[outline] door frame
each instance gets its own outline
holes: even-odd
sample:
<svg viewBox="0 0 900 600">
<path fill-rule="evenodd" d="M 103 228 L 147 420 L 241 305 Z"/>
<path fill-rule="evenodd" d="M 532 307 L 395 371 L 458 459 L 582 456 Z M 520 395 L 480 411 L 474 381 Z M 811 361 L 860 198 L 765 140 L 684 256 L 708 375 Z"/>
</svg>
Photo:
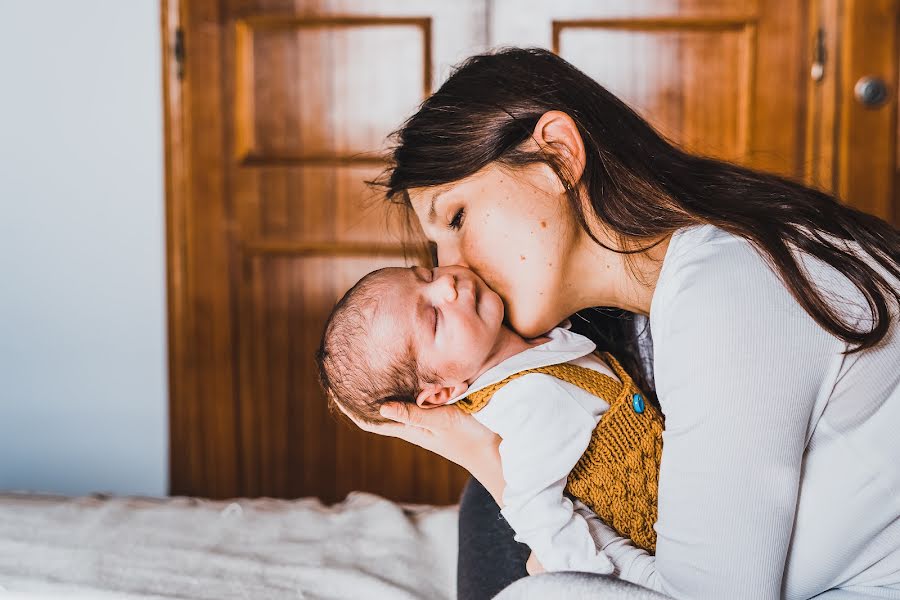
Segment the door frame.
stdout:
<svg viewBox="0 0 900 600">
<path fill-rule="evenodd" d="M 181 28 L 182 0 L 161 0 L 162 57 L 164 132 L 164 172 L 166 244 L 166 270 L 168 325 L 169 459 L 169 494 L 181 494 L 182 458 L 187 450 L 185 440 L 177 434 L 185 417 L 183 408 L 189 400 L 185 395 L 187 371 L 184 367 L 186 358 L 184 341 L 186 301 L 184 296 L 185 274 L 184 243 L 186 236 L 184 213 L 189 199 L 187 187 L 187 159 L 184 142 L 183 65 L 184 40 Z M 177 41 L 182 48 L 176 48 Z"/>
</svg>

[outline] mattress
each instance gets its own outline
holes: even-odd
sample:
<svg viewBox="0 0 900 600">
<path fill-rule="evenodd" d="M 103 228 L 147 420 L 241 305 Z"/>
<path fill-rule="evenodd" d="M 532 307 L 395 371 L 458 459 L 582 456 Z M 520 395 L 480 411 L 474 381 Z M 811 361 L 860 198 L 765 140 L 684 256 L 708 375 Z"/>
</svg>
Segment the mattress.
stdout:
<svg viewBox="0 0 900 600">
<path fill-rule="evenodd" d="M 256 499 L 214 501 L 182 497 L 158 499 L 96 495 L 76 498 L 0 493 L 0 597 L 5 598 L 238 599 L 454 599 L 457 544 L 457 508 L 398 504 L 368 493 L 353 492 L 340 504 L 327 506 L 312 497 L 298 500 Z"/>
</svg>

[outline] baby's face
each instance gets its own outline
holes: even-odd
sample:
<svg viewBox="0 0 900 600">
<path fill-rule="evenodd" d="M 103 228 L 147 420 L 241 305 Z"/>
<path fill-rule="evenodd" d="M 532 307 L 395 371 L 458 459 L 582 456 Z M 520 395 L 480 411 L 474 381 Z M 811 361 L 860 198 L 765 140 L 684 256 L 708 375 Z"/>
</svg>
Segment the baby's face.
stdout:
<svg viewBox="0 0 900 600">
<path fill-rule="evenodd" d="M 482 367 L 496 345 L 502 325 L 504 309 L 500 296 L 492 290 L 471 270 L 456 265 L 428 270 L 420 267 L 390 269 L 386 274 L 386 293 L 380 299 L 374 324 L 377 338 L 392 345 L 411 343 L 421 371 L 435 372 L 442 380 L 449 382 L 464 382 L 480 374 Z"/>
</svg>

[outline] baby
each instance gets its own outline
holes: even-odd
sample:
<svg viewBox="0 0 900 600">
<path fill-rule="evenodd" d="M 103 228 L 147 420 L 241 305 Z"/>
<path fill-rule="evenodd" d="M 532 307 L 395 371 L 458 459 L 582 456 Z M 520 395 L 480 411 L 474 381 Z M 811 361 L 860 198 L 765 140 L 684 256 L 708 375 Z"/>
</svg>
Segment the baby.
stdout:
<svg viewBox="0 0 900 600">
<path fill-rule="evenodd" d="M 505 484 L 501 513 L 514 530 L 516 541 L 526 543 L 546 571 L 580 571 L 608 574 L 614 570 L 610 561 L 595 543 L 585 519 L 575 508 L 578 500 L 618 532 L 652 553 L 655 547 L 656 497 L 663 419 L 652 405 L 648 404 L 619 364 L 609 354 L 598 355 L 591 340 L 560 327 L 543 337 L 525 340 L 503 324 L 504 307 L 500 297 L 469 269 L 453 266 L 434 268 L 386 268 L 369 273 L 343 296 L 328 319 L 317 358 L 321 382 L 329 400 L 357 420 L 372 423 L 385 422 L 378 409 L 386 402 L 407 402 L 427 409 L 453 403 L 502 437 L 499 449 Z"/>
</svg>

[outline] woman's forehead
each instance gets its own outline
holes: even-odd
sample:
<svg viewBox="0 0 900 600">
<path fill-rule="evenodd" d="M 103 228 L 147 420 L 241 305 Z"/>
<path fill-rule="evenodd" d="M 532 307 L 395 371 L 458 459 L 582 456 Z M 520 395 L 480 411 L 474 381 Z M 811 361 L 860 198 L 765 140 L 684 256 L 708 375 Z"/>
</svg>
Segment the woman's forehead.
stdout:
<svg viewBox="0 0 900 600">
<path fill-rule="evenodd" d="M 451 182 L 433 186 L 416 188 L 411 188 L 407 190 L 411 202 L 415 205 L 429 205 L 437 198 L 451 195 L 457 190 L 493 182 L 510 174 L 492 162 L 475 173 L 464 178 Z"/>
</svg>

